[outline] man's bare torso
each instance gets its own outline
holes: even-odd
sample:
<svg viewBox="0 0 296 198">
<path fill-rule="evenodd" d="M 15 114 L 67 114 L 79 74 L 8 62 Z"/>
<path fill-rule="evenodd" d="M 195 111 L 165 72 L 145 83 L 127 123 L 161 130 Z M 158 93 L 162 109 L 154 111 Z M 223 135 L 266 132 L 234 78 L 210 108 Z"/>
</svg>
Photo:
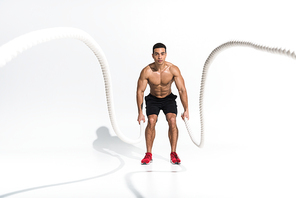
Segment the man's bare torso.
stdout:
<svg viewBox="0 0 296 198">
<path fill-rule="evenodd" d="M 165 64 L 164 68 L 160 69 L 157 68 L 154 63 L 151 64 L 146 67 L 146 72 L 148 72 L 148 83 L 150 87 L 150 94 L 159 98 L 163 98 L 171 94 L 171 86 L 174 81 L 174 76 L 171 71 L 171 67 L 174 65 L 168 62 L 165 62 Z"/>
</svg>

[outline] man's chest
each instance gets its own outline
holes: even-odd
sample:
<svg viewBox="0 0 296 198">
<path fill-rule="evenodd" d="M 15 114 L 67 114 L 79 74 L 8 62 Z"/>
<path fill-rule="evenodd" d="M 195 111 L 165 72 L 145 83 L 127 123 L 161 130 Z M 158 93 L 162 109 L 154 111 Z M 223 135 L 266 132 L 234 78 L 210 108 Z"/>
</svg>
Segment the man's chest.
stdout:
<svg viewBox="0 0 296 198">
<path fill-rule="evenodd" d="M 150 85 L 151 84 L 155 86 L 161 85 L 164 86 L 170 84 L 173 80 L 173 75 L 169 72 L 154 72 L 150 74 L 148 80 Z"/>
</svg>

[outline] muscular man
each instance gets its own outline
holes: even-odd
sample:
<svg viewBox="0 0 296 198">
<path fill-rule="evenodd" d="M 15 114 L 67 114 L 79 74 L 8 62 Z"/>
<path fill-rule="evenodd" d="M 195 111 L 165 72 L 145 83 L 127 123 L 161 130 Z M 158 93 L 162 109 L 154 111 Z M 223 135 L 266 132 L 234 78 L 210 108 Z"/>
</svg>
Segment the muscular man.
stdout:
<svg viewBox="0 0 296 198">
<path fill-rule="evenodd" d="M 176 149 L 178 137 L 178 129 L 176 124 L 177 108 L 176 101 L 174 100 L 178 97 L 171 92 L 171 86 L 174 81 L 178 90 L 182 104 L 184 108 L 184 114 L 180 117 L 189 119 L 188 105 L 187 92 L 185 86 L 184 80 L 180 72 L 179 68 L 171 63 L 165 61 L 167 54 L 165 45 L 161 43 L 158 43 L 153 46 L 153 53 L 152 55 L 154 62 L 145 67 L 142 71 L 138 80 L 137 91 L 138 120 L 138 122 L 145 121 L 145 117 L 143 114 L 143 102 L 144 92 L 148 83 L 150 87 L 150 94 L 145 97 L 146 107 L 146 114 L 148 118 L 148 124 L 145 131 L 146 145 L 147 151 L 141 163 L 144 164 L 149 164 L 152 160 L 152 148 L 155 135 L 155 127 L 160 110 L 163 110 L 167 120 L 169 127 L 168 135 L 171 147 L 171 153 L 170 155 L 172 164 L 180 164 L 181 161 L 176 153 Z"/>
</svg>

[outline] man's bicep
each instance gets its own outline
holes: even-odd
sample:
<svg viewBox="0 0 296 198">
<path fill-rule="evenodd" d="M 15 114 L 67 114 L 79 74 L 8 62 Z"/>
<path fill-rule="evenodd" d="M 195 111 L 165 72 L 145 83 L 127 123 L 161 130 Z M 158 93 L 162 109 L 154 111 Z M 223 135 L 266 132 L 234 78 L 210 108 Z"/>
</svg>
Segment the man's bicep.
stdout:
<svg viewBox="0 0 296 198">
<path fill-rule="evenodd" d="M 178 90 L 181 90 L 185 88 L 185 83 L 180 71 L 176 66 L 174 69 L 174 74 L 173 72 L 174 78 L 174 79 L 176 86 Z"/>
<path fill-rule="evenodd" d="M 185 83 L 183 77 L 180 75 L 175 77 L 175 82 L 176 86 L 179 91 L 185 89 Z"/>
<path fill-rule="evenodd" d="M 148 83 L 148 80 L 145 76 L 144 72 L 141 72 L 141 74 L 138 80 L 137 91 L 139 91 L 144 92 Z"/>
<path fill-rule="evenodd" d="M 138 82 L 138 86 L 137 91 L 139 91 L 144 92 L 146 88 L 148 81 L 145 79 L 139 79 Z"/>
</svg>

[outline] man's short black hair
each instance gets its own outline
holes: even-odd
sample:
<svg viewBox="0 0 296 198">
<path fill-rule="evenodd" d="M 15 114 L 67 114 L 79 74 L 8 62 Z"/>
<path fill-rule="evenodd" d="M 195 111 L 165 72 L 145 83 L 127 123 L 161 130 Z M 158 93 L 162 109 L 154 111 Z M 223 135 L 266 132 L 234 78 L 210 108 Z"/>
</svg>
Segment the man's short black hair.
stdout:
<svg viewBox="0 0 296 198">
<path fill-rule="evenodd" d="M 165 53 L 166 51 L 166 46 L 162 43 L 156 43 L 153 47 L 153 52 L 154 54 L 154 49 L 159 48 L 165 48 Z"/>
</svg>

